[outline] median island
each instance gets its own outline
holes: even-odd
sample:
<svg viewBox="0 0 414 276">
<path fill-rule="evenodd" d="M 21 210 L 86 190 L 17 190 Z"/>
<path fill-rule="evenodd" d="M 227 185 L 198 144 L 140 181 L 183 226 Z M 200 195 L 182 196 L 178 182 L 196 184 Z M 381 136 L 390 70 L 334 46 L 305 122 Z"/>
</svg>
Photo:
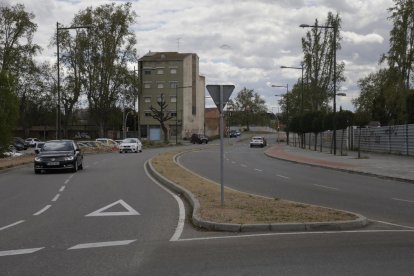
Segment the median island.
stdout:
<svg viewBox="0 0 414 276">
<path fill-rule="evenodd" d="M 216 183 L 192 173 L 175 162 L 175 158 L 180 152 L 169 152 L 158 155 L 151 160 L 151 164 L 157 172 L 170 181 L 192 193 L 195 198 L 199 201 L 200 206 L 197 215 L 203 220 L 217 223 L 234 224 L 254 224 L 305 223 L 351 221 L 357 219 L 358 215 L 342 211 L 289 201 L 277 198 L 268 198 L 245 193 L 226 188 L 224 190 L 224 207 L 221 206 L 221 199 L 220 186 Z M 254 185 L 257 183 L 250 183 Z"/>
</svg>

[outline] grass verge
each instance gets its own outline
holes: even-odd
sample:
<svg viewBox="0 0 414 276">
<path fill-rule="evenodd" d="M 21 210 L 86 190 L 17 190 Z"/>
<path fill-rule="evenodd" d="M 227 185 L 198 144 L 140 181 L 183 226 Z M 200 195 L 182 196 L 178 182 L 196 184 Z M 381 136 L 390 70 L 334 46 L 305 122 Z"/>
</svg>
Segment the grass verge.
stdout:
<svg viewBox="0 0 414 276">
<path fill-rule="evenodd" d="M 174 162 L 174 156 L 180 152 L 171 152 L 158 155 L 152 159 L 152 165 L 158 172 L 168 179 L 190 191 L 199 200 L 200 204 L 199 216 L 205 220 L 220 223 L 249 224 L 276 223 L 294 223 L 317 222 L 327 222 L 347 220 L 352 220 L 358 218 L 353 214 L 347 213 L 342 211 L 310 205 L 285 200 L 277 198 L 271 199 L 244 193 L 225 188 L 224 191 L 224 207 L 221 206 L 221 198 L 220 187 L 215 183 L 191 173 Z M 257 183 L 250 183 L 254 185 Z"/>
</svg>

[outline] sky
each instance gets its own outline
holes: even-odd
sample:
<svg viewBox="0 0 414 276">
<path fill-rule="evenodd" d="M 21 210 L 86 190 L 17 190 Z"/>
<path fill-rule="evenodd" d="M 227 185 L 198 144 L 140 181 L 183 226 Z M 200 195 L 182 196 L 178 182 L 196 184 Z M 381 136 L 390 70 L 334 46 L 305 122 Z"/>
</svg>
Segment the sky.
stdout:
<svg viewBox="0 0 414 276">
<path fill-rule="evenodd" d="M 308 29 L 299 28 L 299 24 L 313 24 L 317 18 L 321 25 L 326 19 L 328 12 L 339 13 L 342 19 L 341 42 L 341 49 L 337 51 L 337 61 L 345 63 L 345 82 L 341 84 L 340 91 L 346 93 L 345 97 L 337 97 L 337 106 L 347 110 L 354 110 L 351 100 L 359 96 L 358 80 L 380 69 L 379 58 L 389 50 L 389 34 L 393 24 L 387 19 L 390 15 L 387 9 L 393 6 L 393 0 L 219 0 L 131 0 L 133 8 L 138 15 L 136 24 L 130 27 L 135 32 L 138 42 L 137 46 L 139 57 L 149 52 L 174 51 L 189 53 L 196 53 L 199 57 L 200 74 L 206 77 L 206 84 L 234 84 L 235 88 L 232 97 L 245 87 L 253 90 L 265 100 L 269 112 L 279 112 L 278 99 L 275 95 L 286 93 L 286 89 L 271 87 L 271 85 L 282 85 L 291 88 L 301 76 L 301 70 L 289 69 L 281 69 L 280 66 L 300 67 L 303 56 L 301 41 Z M 37 59 L 55 61 L 55 47 L 50 47 L 49 43 L 56 29 L 56 21 L 67 27 L 77 12 L 91 6 L 95 7 L 113 2 L 122 3 L 126 1 L 82 0 L 0 0 L 13 5 L 19 3 L 24 4 L 27 11 L 34 13 L 38 29 L 33 40 L 44 49 Z M 207 98 L 206 106 L 214 106 L 213 102 Z"/>
</svg>

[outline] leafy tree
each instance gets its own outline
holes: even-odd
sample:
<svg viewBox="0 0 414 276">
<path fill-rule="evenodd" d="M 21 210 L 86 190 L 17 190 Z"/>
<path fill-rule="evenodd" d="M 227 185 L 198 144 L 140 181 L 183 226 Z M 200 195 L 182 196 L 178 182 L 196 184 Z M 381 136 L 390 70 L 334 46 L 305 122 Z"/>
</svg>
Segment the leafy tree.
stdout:
<svg viewBox="0 0 414 276">
<path fill-rule="evenodd" d="M 151 105 L 150 108 L 151 112 L 152 112 L 151 116 L 160 123 L 161 129 L 163 130 L 164 138 L 164 142 L 167 143 L 169 142 L 168 135 L 168 130 L 165 124 L 165 122 L 166 122 L 171 119 L 174 118 L 167 110 L 168 105 L 165 100 L 163 95 L 162 93 L 157 103 L 159 107 L 159 110 Z"/>
<path fill-rule="evenodd" d="M 75 17 L 72 24 L 76 26 L 82 26 L 89 25 L 94 27 L 82 31 L 82 35 L 77 36 L 75 42 L 67 40 L 67 45 L 71 58 L 64 62 L 71 69 L 72 73 L 71 78 L 67 79 L 69 88 L 76 94 L 80 88 L 85 92 L 88 100 L 90 115 L 100 128 L 100 135 L 104 135 L 105 128 L 110 118 L 110 111 L 118 104 L 125 100 L 125 92 L 130 91 L 133 84 L 131 74 L 128 70 L 127 65 L 131 62 L 136 62 L 136 51 L 134 47 L 136 43 L 135 33 L 129 28 L 135 21 L 137 15 L 132 9 L 131 3 L 127 3 L 119 5 L 113 3 L 100 6 L 94 9 L 90 7 L 85 10 L 79 12 Z M 73 100 L 77 97 L 74 93 Z"/>
<path fill-rule="evenodd" d="M 315 20 L 314 26 L 306 35 L 302 40 L 302 46 L 304 58 L 306 91 L 304 95 L 304 104 L 311 110 L 328 110 L 329 101 L 333 98 L 334 94 L 334 47 L 336 48 L 336 51 L 341 49 L 340 41 L 341 39 L 340 31 L 341 27 L 341 17 L 337 14 L 335 16 L 329 11 L 325 24 L 319 25 L 318 20 Z M 336 63 L 336 84 L 337 90 L 345 79 L 344 74 L 345 63 Z M 337 31 L 336 37 L 336 41 L 333 41 L 334 37 L 334 32 L 333 28 L 322 28 L 317 26 L 328 26 L 335 27 Z"/>
<path fill-rule="evenodd" d="M 264 124 L 264 122 L 268 123 L 267 113 L 267 108 L 265 105 L 265 100 L 262 99 L 258 93 L 256 93 L 251 89 L 243 88 L 237 95 L 234 100 L 229 101 L 228 105 L 232 107 L 235 112 L 232 121 L 234 122 L 239 121 L 241 125 L 246 125 L 247 130 L 249 130 L 252 123 Z"/>
<path fill-rule="evenodd" d="M 34 14 L 25 11 L 24 5 L 20 4 L 16 4 L 15 6 L 0 6 L 0 69 L 4 71 L 8 71 L 15 76 L 18 76 L 20 71 L 27 71 L 27 68 L 30 68 L 33 62 L 32 58 L 41 48 L 37 45 L 32 43 L 33 35 L 37 29 L 37 25 L 33 22 Z"/>
<path fill-rule="evenodd" d="M 18 116 L 18 99 L 14 92 L 12 76 L 5 71 L 0 71 L 0 130 L 0 152 L 6 149 L 6 148 L 10 143 L 12 137 L 12 133 L 16 125 L 17 120 Z"/>
</svg>

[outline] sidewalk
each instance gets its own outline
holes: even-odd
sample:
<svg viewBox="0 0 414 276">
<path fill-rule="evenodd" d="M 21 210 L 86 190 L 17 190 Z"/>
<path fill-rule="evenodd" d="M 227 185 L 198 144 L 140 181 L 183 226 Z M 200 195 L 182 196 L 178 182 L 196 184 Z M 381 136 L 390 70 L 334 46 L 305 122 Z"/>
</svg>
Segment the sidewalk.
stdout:
<svg viewBox="0 0 414 276">
<path fill-rule="evenodd" d="M 338 170 L 353 172 L 371 175 L 414 183 L 414 157 L 392 155 L 371 153 L 362 152 L 360 160 L 358 157 L 358 153 L 349 151 L 346 156 L 335 155 L 323 152 L 316 151 L 289 146 L 285 144 L 275 144 L 265 151 L 265 154 L 271 157 L 298 163 L 302 163 L 310 165 L 330 168 Z"/>
</svg>

